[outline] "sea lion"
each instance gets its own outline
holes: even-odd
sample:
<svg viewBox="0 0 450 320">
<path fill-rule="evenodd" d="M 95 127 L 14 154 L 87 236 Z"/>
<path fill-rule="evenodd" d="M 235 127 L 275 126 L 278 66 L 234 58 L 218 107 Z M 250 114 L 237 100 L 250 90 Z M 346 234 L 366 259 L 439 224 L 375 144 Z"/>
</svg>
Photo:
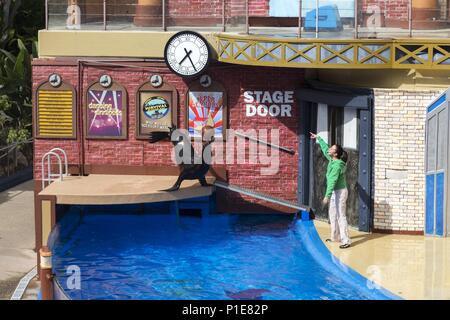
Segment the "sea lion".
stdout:
<svg viewBox="0 0 450 320">
<path fill-rule="evenodd" d="M 264 293 L 270 292 L 270 290 L 266 289 L 247 289 L 245 290 L 240 291 L 236 292 L 233 292 L 225 290 L 225 294 L 230 298 L 236 300 L 261 300 Z"/>
<path fill-rule="evenodd" d="M 198 179 L 202 187 L 203 186 L 211 186 L 207 182 L 205 177 L 210 168 L 210 164 L 205 160 L 204 155 L 205 150 L 214 140 L 214 128 L 208 125 L 202 128 L 202 139 L 203 143 L 202 150 L 202 155 L 197 159 L 201 159 L 200 163 L 195 163 L 195 157 L 196 159 L 194 148 L 193 150 L 192 144 L 190 145 L 191 151 L 191 159 L 190 163 L 186 163 L 182 162 L 180 166 L 181 171 L 177 180 L 171 188 L 160 191 L 175 191 L 180 188 L 181 184 L 184 180 L 194 180 Z M 177 143 L 183 143 L 181 140 Z M 182 153 L 180 156 L 182 157 Z"/>
<path fill-rule="evenodd" d="M 202 128 L 202 138 L 203 144 L 201 157 L 197 156 L 188 136 L 186 137 L 180 136 L 178 140 L 171 140 L 175 147 L 188 141 L 189 141 L 191 152 L 190 162 L 186 163 L 183 161 L 179 164 L 180 168 L 180 173 L 174 185 L 170 188 L 162 190 L 160 191 L 167 191 L 169 192 L 178 190 L 184 180 L 198 180 L 202 186 L 211 186 L 207 182 L 205 177 L 211 165 L 204 158 L 204 151 L 214 140 L 214 127 L 207 125 Z M 154 143 L 169 137 L 171 137 L 175 129 L 173 128 L 169 128 L 169 132 L 152 132 L 149 136 L 149 142 Z M 178 153 L 177 158 L 183 159 L 183 147 Z"/>
</svg>

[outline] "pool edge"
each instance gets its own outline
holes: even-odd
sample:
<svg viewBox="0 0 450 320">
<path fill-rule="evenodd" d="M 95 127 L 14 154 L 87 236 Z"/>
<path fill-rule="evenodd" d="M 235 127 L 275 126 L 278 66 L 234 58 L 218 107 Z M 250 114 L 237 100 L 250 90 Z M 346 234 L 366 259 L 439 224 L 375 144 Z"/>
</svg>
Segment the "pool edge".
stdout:
<svg viewBox="0 0 450 320">
<path fill-rule="evenodd" d="M 382 286 L 380 284 L 374 283 L 374 289 L 370 289 L 367 284 L 372 281 L 343 262 L 329 250 L 320 237 L 313 220 L 306 221 L 296 220 L 296 227 L 298 228 L 300 239 L 304 243 L 307 250 L 318 263 L 328 271 L 343 279 L 346 282 L 354 285 L 365 294 L 374 298 L 373 300 L 404 300 L 404 298 L 395 294 Z"/>
</svg>

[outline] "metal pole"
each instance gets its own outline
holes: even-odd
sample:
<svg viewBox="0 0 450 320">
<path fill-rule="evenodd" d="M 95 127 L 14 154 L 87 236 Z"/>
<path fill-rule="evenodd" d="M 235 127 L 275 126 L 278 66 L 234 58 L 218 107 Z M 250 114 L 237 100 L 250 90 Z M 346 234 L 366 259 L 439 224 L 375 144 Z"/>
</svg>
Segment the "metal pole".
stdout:
<svg viewBox="0 0 450 320">
<path fill-rule="evenodd" d="M 107 28 L 106 12 L 106 0 L 103 0 L 103 22 L 104 30 L 108 29 Z"/>
<path fill-rule="evenodd" d="M 48 30 L 48 0 L 45 0 L 45 29 Z"/>
<path fill-rule="evenodd" d="M 316 0 L 316 38 L 319 38 L 319 0 Z"/>
<path fill-rule="evenodd" d="M 302 19 L 302 0 L 299 0 L 299 12 L 298 29 L 298 38 L 301 38 Z"/>
<path fill-rule="evenodd" d="M 245 6 L 246 22 L 246 34 L 249 34 L 249 5 L 248 0 L 246 0 L 245 2 Z"/>
<path fill-rule="evenodd" d="M 42 300 L 53 300 L 54 296 L 53 295 L 53 285 L 52 262 L 52 253 L 48 247 L 44 246 L 39 250 L 40 258 L 40 276 Z"/>
<path fill-rule="evenodd" d="M 354 35 L 357 40 L 359 36 L 358 19 L 359 15 L 358 4 L 358 0 L 355 0 L 354 13 L 354 21 L 355 35 Z"/>
<path fill-rule="evenodd" d="M 162 2 L 162 25 L 163 31 L 166 31 L 167 30 L 166 23 L 166 1 L 164 0 Z"/>
<path fill-rule="evenodd" d="M 226 20 L 225 11 L 226 7 L 225 4 L 225 0 L 222 0 L 222 31 L 225 32 L 226 28 Z"/>
<path fill-rule="evenodd" d="M 410 39 L 412 36 L 412 0 L 409 0 L 408 5 L 408 21 L 409 35 Z"/>
</svg>

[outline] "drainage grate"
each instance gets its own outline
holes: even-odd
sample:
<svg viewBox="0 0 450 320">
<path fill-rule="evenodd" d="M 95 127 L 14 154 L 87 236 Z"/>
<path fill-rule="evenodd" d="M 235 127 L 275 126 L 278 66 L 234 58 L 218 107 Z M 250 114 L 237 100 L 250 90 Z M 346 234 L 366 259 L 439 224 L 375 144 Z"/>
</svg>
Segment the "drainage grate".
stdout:
<svg viewBox="0 0 450 320">
<path fill-rule="evenodd" d="M 9 300 L 21 300 L 22 297 L 29 283 L 37 274 L 37 266 L 36 266 L 21 279 L 12 296 Z"/>
</svg>

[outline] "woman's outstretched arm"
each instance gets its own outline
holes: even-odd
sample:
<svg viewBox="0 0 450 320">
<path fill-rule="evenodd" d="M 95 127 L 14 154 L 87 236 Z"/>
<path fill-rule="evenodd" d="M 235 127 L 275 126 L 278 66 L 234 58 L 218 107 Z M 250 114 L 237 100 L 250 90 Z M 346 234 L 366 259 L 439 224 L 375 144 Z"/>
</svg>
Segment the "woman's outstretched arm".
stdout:
<svg viewBox="0 0 450 320">
<path fill-rule="evenodd" d="M 319 136 L 318 135 L 311 132 L 310 133 L 310 137 L 312 140 L 317 139 L 317 141 L 319 144 L 322 152 L 325 157 L 328 161 L 331 161 L 332 159 L 328 152 L 329 147 L 327 143 Z"/>
</svg>

